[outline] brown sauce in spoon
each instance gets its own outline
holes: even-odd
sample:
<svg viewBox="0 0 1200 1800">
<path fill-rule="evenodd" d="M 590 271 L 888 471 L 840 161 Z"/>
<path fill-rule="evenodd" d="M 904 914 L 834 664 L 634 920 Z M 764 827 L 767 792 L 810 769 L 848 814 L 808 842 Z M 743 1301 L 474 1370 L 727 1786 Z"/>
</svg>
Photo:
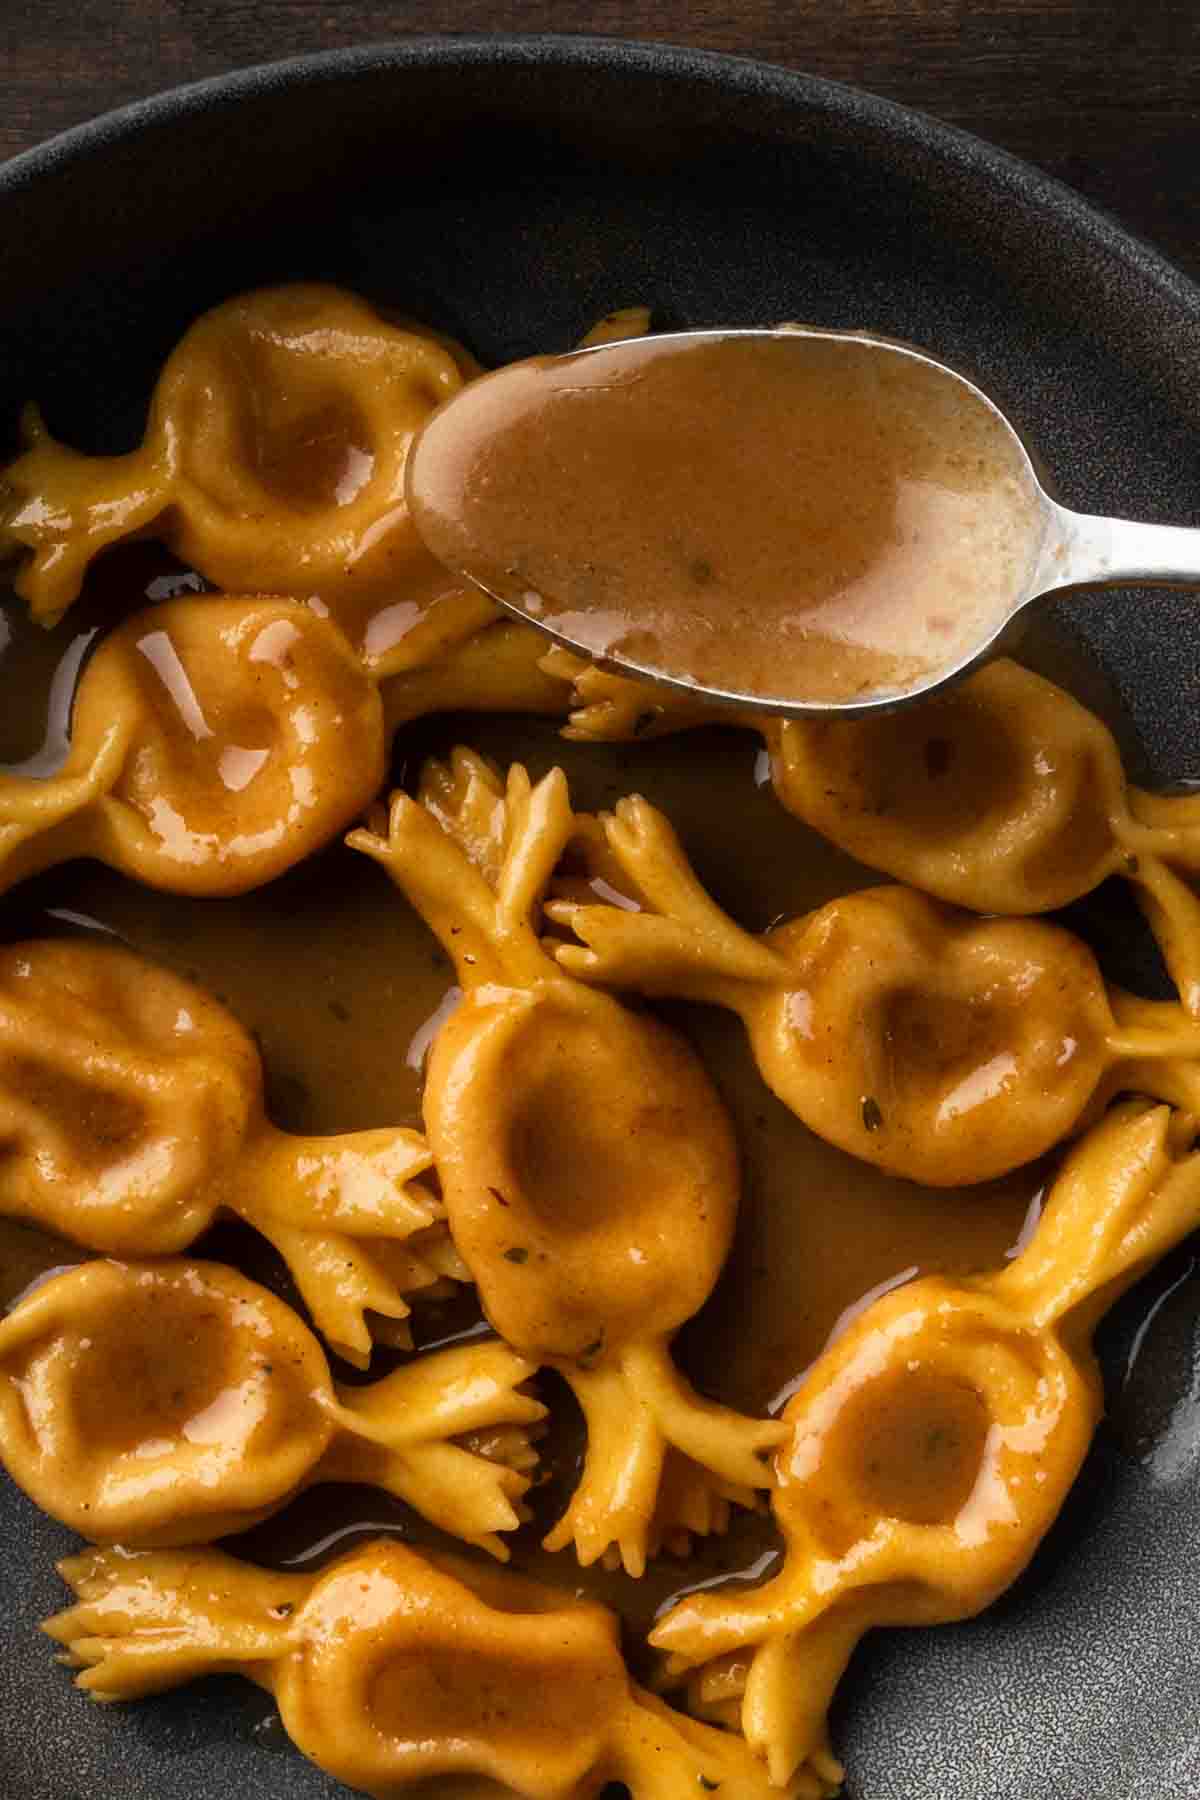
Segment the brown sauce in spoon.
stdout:
<svg viewBox="0 0 1200 1800">
<path fill-rule="evenodd" d="M 534 357 L 473 384 L 425 425 L 408 466 L 408 497 L 420 533 L 435 556 L 599 658 L 761 700 L 835 702 L 899 694 L 959 665 L 993 635 L 1028 588 L 1046 520 L 1027 458 L 1007 425 L 983 398 L 942 368 L 880 341 L 797 330 L 776 334 L 650 337 L 566 358 Z"/>
</svg>

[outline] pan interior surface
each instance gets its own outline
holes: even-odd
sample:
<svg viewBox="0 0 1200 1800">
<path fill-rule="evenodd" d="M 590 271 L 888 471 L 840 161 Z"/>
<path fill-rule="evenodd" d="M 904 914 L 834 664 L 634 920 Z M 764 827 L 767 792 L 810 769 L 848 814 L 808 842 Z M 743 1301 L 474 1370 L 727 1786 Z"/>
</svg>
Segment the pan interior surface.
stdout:
<svg viewBox="0 0 1200 1800">
<path fill-rule="evenodd" d="M 242 289 L 292 279 L 333 280 L 463 339 L 486 364 L 569 347 L 600 314 L 645 301 L 662 327 L 803 322 L 869 329 L 921 345 L 976 379 L 1041 451 L 1055 496 L 1076 509 L 1200 525 L 1200 294 L 1156 256 L 1054 183 L 970 139 L 865 95 L 733 59 L 583 39 L 417 41 L 249 71 L 135 107 L 30 154 L 0 173 L 6 279 L 0 301 L 0 431 L 35 391 L 54 434 L 96 452 L 135 443 L 156 372 L 180 333 L 201 310 Z M 1099 1338 L 1112 1410 L 1065 1511 L 1025 1579 L 975 1623 L 920 1633 L 877 1633 L 855 1661 L 833 1719 L 857 1800 L 1182 1800 L 1200 1787 L 1200 1637 L 1193 1548 L 1200 1539 L 1197 1282 L 1186 1246 L 1150 1278 L 1162 1302 L 1149 1321 L 1145 1291 L 1118 1307 Z M 344 1791 L 294 1754 L 270 1755 L 269 1706 L 220 1680 L 130 1709 L 92 1709 L 73 1690 L 34 1625 L 63 1602 L 53 1564 L 74 1542 L 6 1483 L 0 1489 L 5 1554 L 0 1632 L 0 1790 L 8 1800 L 216 1800 L 253 1789 L 266 1800 L 312 1800 Z M 1195 733 L 1200 656 L 1194 594 L 1117 592 L 1058 608 L 1117 691 L 1145 755 L 1140 774 L 1165 784 L 1200 779 Z"/>
</svg>

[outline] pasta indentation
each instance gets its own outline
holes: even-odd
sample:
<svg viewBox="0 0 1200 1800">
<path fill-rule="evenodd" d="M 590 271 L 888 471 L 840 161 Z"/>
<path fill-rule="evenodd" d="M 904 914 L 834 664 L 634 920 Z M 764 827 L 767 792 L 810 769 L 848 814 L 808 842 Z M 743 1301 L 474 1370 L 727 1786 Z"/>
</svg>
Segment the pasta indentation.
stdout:
<svg viewBox="0 0 1200 1800">
<path fill-rule="evenodd" d="M 269 1239 L 286 1261 L 317 1327 L 339 1354 L 362 1367 L 370 1360 L 373 1319 L 406 1320 L 412 1293 L 442 1291 L 448 1278 L 468 1279 L 449 1244 L 442 1204 L 424 1181 L 433 1159 L 423 1136 L 409 1128 L 383 1128 L 326 1137 L 298 1136 L 278 1130 L 264 1113 L 262 1064 L 253 1042 L 229 1012 L 200 987 L 116 945 L 74 940 L 28 941 L 0 951 L 0 1212 L 36 1223 L 96 1252 L 122 1256 L 170 1255 L 187 1248 L 222 1211 L 238 1215 Z"/>
<path fill-rule="evenodd" d="M 404 469 L 411 440 L 428 415 L 479 370 L 472 358 L 426 331 L 391 324 L 359 297 L 329 286 L 311 283 L 264 289 L 226 302 L 196 320 L 169 357 L 155 387 L 142 446 L 125 456 L 83 456 L 54 440 L 34 407 L 24 415 L 25 453 L 3 472 L 8 499 L 0 511 L 0 547 L 21 557 L 14 582 L 36 617 L 50 624 L 75 601 L 88 565 L 99 553 L 133 535 L 155 536 L 225 592 L 264 591 L 303 599 L 317 594 L 369 665 L 379 673 L 422 659 L 427 636 L 467 635 L 496 612 L 483 596 L 435 562 L 415 535 L 404 499 Z"/>
<path fill-rule="evenodd" d="M 276 1512 L 304 1488 L 325 1481 L 361 1482 L 393 1493 L 450 1533 L 504 1558 L 509 1554 L 499 1533 L 514 1530 L 524 1515 L 520 1502 L 529 1485 L 528 1433 L 546 1411 L 524 1388 L 535 1366 L 495 1341 L 456 1347 L 417 1359 L 367 1387 L 337 1388 L 316 1339 L 290 1307 L 257 1283 L 219 1264 L 170 1258 L 150 1263 L 90 1262 L 45 1282 L 0 1322 L 0 1455 L 10 1472 L 43 1509 L 94 1541 L 139 1546 L 200 1544 L 247 1528 Z M 499 1427 L 509 1428 L 495 1460 L 456 1440 Z"/>
<path fill-rule="evenodd" d="M 74 702 L 70 750 L 60 773 L 43 779 L 0 773 L 0 889 L 74 857 L 93 856 L 153 887 L 188 895 L 236 895 L 263 884 L 326 843 L 375 794 L 384 776 L 386 747 L 379 693 L 337 630 L 306 607 L 287 600 L 203 597 L 171 602 L 130 619 L 104 640 L 84 670 Z"/>
<path fill-rule="evenodd" d="M 895 1289 L 868 1307 L 820 1356 L 784 1412 L 791 1437 L 777 1456 L 778 1485 L 771 1502 L 787 1551 L 783 1571 L 758 1589 L 687 1595 L 656 1626 L 650 1641 L 669 1657 L 668 1678 L 690 1678 L 691 1701 L 702 1715 L 739 1724 L 777 1782 L 828 1753 L 825 1711 L 857 1640 L 872 1626 L 943 1623 L 971 1616 L 989 1604 L 1019 1575 L 1054 1518 L 1083 1460 L 1102 1409 L 1101 1383 L 1089 1339 L 1103 1312 L 1153 1261 L 1200 1224 L 1200 1153 L 1193 1149 L 1194 1120 L 1138 1101 L 1116 1107 L 1073 1151 L 1052 1187 L 1040 1221 L 1025 1249 L 1003 1269 L 971 1279 L 927 1277 Z"/>
</svg>

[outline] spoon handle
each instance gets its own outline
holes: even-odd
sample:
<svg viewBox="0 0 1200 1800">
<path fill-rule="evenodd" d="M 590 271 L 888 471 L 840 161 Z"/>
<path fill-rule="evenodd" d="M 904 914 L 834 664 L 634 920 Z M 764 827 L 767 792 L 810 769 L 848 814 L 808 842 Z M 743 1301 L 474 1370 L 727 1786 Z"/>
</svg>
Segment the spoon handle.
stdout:
<svg viewBox="0 0 1200 1800">
<path fill-rule="evenodd" d="M 1067 587 L 1124 583 L 1200 586 L 1200 529 L 1145 523 L 1079 513 L 1055 505 L 1035 578 L 1035 592 L 1046 593 Z"/>
</svg>

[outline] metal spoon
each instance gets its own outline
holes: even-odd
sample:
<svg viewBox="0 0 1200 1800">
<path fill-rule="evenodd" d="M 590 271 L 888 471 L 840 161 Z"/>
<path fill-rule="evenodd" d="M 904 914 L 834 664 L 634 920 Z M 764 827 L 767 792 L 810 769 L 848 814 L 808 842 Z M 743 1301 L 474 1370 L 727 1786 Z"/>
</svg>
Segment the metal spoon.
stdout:
<svg viewBox="0 0 1200 1800">
<path fill-rule="evenodd" d="M 631 339 L 513 365 L 468 386 L 429 419 L 410 451 L 406 490 L 416 525 L 434 555 L 551 637 L 617 672 L 651 679 L 721 705 L 793 716 L 867 713 L 911 702 L 959 678 L 1010 642 L 1021 616 L 1039 597 L 1079 587 L 1124 583 L 1200 585 L 1200 531 L 1075 513 L 1048 495 L 1015 428 L 978 387 L 927 353 L 873 334 L 784 325 L 774 330 L 716 330 Z"/>
</svg>

